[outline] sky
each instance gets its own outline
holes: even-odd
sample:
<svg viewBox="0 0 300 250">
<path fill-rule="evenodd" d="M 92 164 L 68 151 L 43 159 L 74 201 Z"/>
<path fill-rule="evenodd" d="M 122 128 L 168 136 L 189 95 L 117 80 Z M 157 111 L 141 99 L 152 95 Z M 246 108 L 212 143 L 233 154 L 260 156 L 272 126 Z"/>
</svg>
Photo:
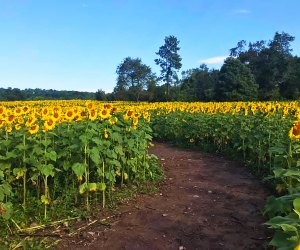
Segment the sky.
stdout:
<svg viewBox="0 0 300 250">
<path fill-rule="evenodd" d="M 144 64 L 149 65 L 158 76 L 161 70 L 153 61 L 159 57 L 155 54 L 164 43 L 165 37 L 173 35 L 179 39 L 180 54 L 183 66 L 179 72 L 179 77 L 181 71 L 198 67 L 205 62 L 209 68 L 220 68 L 224 60 L 229 54 L 229 49 L 235 47 L 238 41 L 243 40 L 254 42 L 258 40 L 272 40 L 276 32 L 286 32 L 295 37 L 295 41 L 291 45 L 294 55 L 300 56 L 300 14 L 300 0 L 142 0 L 0 0 L 0 87 L 53 89 L 62 90 L 90 91 L 94 92 L 100 89 L 111 93 L 116 85 L 116 67 L 127 57 L 140 58 Z"/>
</svg>

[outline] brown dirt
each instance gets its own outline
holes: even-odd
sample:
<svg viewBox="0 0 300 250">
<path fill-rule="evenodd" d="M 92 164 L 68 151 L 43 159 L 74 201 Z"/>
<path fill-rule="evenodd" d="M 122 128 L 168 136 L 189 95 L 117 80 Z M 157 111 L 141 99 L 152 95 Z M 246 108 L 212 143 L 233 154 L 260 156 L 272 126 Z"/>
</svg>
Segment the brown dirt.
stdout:
<svg viewBox="0 0 300 250">
<path fill-rule="evenodd" d="M 166 144 L 156 143 L 150 152 L 157 155 L 165 170 L 166 180 L 162 183 L 159 193 L 152 195 L 140 195 L 121 205 L 113 218 L 109 220 L 110 228 L 100 223 L 96 223 L 87 228 L 75 237 L 63 240 L 57 249 L 143 249 L 181 249 L 202 249 L 266 249 L 269 233 L 267 229 L 263 226 L 264 220 L 261 214 L 261 210 L 269 193 L 263 185 L 243 167 L 222 157 L 201 152 L 177 148 Z"/>
</svg>

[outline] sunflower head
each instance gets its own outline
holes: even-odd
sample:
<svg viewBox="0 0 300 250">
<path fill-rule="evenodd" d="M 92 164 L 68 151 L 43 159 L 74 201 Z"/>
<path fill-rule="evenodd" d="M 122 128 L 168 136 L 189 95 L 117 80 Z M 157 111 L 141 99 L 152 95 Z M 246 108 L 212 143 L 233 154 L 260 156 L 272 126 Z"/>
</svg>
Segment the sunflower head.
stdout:
<svg viewBox="0 0 300 250">
<path fill-rule="evenodd" d="M 300 138 L 300 122 L 296 122 L 298 123 L 295 123 L 292 127 L 289 132 L 289 137 L 292 139 L 299 140 Z"/>
<path fill-rule="evenodd" d="M 27 131 L 31 134 L 36 134 L 37 133 L 39 129 L 39 125 L 38 124 L 35 124 L 31 125 L 30 129 Z"/>
<path fill-rule="evenodd" d="M 46 131 L 53 130 L 56 124 L 55 120 L 54 119 L 50 117 L 50 118 L 47 119 L 44 123 L 44 127 Z"/>
<path fill-rule="evenodd" d="M 103 109 L 102 111 L 101 109 L 100 115 L 101 119 L 104 119 L 102 120 L 109 118 L 111 116 L 110 111 L 109 109 Z"/>
<path fill-rule="evenodd" d="M 97 116 L 97 111 L 94 109 L 90 110 L 89 111 L 89 119 L 92 121 L 96 120 Z"/>
</svg>

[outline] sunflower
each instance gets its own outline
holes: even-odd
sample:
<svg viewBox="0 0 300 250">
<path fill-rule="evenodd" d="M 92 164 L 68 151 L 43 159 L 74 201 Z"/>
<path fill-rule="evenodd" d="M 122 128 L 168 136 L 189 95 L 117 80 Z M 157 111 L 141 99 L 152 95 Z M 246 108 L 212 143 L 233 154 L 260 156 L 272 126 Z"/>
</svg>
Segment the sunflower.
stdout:
<svg viewBox="0 0 300 250">
<path fill-rule="evenodd" d="M 21 116 L 23 114 L 23 110 L 19 107 L 16 107 L 14 110 L 14 116 Z"/>
<path fill-rule="evenodd" d="M 76 114 L 74 110 L 75 109 L 69 109 L 65 112 L 65 116 L 66 120 L 70 122 L 70 121 L 74 121 L 72 120 L 75 118 Z"/>
<path fill-rule="evenodd" d="M 20 130 L 22 126 L 19 124 L 15 124 L 15 128 L 16 130 Z"/>
<path fill-rule="evenodd" d="M 17 117 L 15 120 L 15 123 L 18 124 L 24 124 L 24 118 L 20 116 L 21 117 Z"/>
<path fill-rule="evenodd" d="M 97 111 L 94 109 L 90 110 L 89 111 L 89 119 L 92 121 L 96 120 L 97 116 Z"/>
<path fill-rule="evenodd" d="M 5 123 L 5 121 L 4 120 L 0 120 L 0 128 L 2 128 Z"/>
<path fill-rule="evenodd" d="M 128 110 L 123 116 L 123 119 L 126 120 L 127 120 L 133 116 L 134 116 L 134 112 L 132 110 Z"/>
<path fill-rule="evenodd" d="M 56 124 L 54 119 L 50 117 L 44 122 L 43 128 L 44 127 L 46 131 L 53 130 Z"/>
<path fill-rule="evenodd" d="M 13 115 L 8 115 L 6 118 L 6 123 L 8 124 L 12 124 L 14 122 L 15 118 L 15 116 Z"/>
<path fill-rule="evenodd" d="M 12 127 L 9 123 L 8 126 L 7 124 L 5 129 L 7 133 L 13 132 L 12 131 Z"/>
<path fill-rule="evenodd" d="M 105 139 L 108 139 L 109 135 L 108 131 L 106 130 L 108 129 L 104 129 L 104 135 L 103 135 Z"/>
<path fill-rule="evenodd" d="M 61 111 L 59 110 L 55 110 L 52 117 L 55 121 L 59 121 L 59 120 L 61 116 Z"/>
<path fill-rule="evenodd" d="M 37 133 L 39 129 L 39 125 L 37 124 L 33 124 L 29 127 L 31 128 L 27 131 L 31 134 L 36 134 Z"/>
<path fill-rule="evenodd" d="M 296 122 L 290 130 L 289 133 L 289 137 L 292 139 L 299 140 L 300 138 L 300 122 L 297 122 L 297 124 Z"/>
<path fill-rule="evenodd" d="M 293 249 L 296 250 L 300 250 L 300 241 L 299 244 Z"/>
<path fill-rule="evenodd" d="M 95 106 L 93 102 L 89 101 L 87 103 L 86 101 L 86 106 L 88 110 L 90 110 L 94 109 L 94 105 Z"/>
<path fill-rule="evenodd" d="M 37 120 L 35 116 L 34 116 L 29 116 L 25 124 L 26 127 L 31 127 L 33 123 L 34 124 Z"/>
<path fill-rule="evenodd" d="M 43 109 L 42 107 L 42 113 L 41 111 L 42 119 L 45 119 L 43 120 L 47 119 L 50 114 L 50 109 L 48 107 L 44 107 Z"/>
<path fill-rule="evenodd" d="M 110 117 L 109 120 L 110 125 L 113 125 L 118 122 L 118 118 L 116 117 Z"/>
<path fill-rule="evenodd" d="M 0 115 L 5 114 L 6 114 L 6 110 L 7 111 L 5 107 L 1 106 L 0 107 Z"/>
<path fill-rule="evenodd" d="M 136 128 L 138 124 L 138 118 L 133 118 L 132 120 L 134 128 Z"/>
<path fill-rule="evenodd" d="M 107 109 L 103 109 L 102 111 L 101 109 L 100 116 L 102 120 L 109 118 L 111 116 L 110 112 L 111 111 Z"/>
<path fill-rule="evenodd" d="M 23 114 L 28 114 L 30 110 L 30 108 L 26 106 L 24 106 L 23 108 L 22 106 Z"/>
</svg>

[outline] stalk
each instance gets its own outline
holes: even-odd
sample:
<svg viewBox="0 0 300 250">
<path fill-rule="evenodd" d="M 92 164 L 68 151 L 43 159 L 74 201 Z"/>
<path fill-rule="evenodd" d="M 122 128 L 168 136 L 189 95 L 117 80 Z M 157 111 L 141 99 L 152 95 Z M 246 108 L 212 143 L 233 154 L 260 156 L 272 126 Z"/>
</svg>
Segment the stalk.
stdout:
<svg viewBox="0 0 300 250">
<path fill-rule="evenodd" d="M 89 180 L 88 166 L 87 161 L 87 144 L 85 144 L 84 147 L 84 157 L 85 173 L 85 177 L 86 183 L 88 186 Z M 89 209 L 89 192 L 87 189 L 86 196 L 86 207 L 88 211 Z"/>
<path fill-rule="evenodd" d="M 104 208 L 106 203 L 105 190 L 105 188 L 103 188 L 102 193 L 102 207 Z M 105 182 L 105 175 L 104 170 L 105 172 L 105 166 L 104 161 L 103 159 L 102 168 L 102 173 L 103 177 L 102 175 L 103 181 L 104 184 Z"/>
<path fill-rule="evenodd" d="M 26 161 L 26 154 L 25 150 L 26 142 L 26 136 L 24 132 L 23 139 L 23 144 L 24 148 L 23 153 L 23 166 L 24 170 L 23 181 L 23 208 L 26 209 L 26 172 L 27 174 L 26 164 L 25 159 Z"/>
</svg>

